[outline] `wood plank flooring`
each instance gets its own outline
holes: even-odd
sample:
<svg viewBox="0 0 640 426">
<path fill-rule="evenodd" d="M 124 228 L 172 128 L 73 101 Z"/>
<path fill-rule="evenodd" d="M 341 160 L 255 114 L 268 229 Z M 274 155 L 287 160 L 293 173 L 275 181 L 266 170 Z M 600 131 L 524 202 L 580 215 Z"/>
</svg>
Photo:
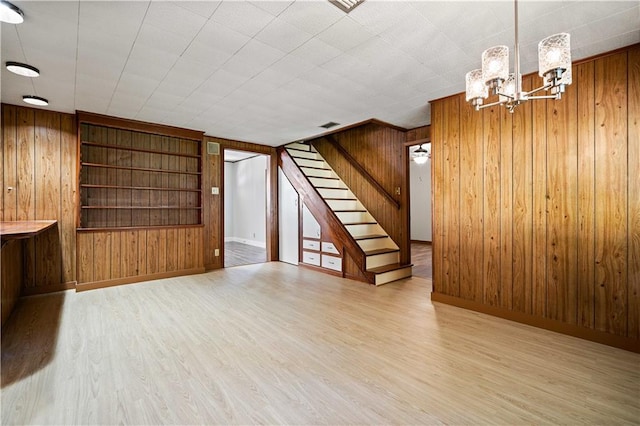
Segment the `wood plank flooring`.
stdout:
<svg viewBox="0 0 640 426">
<path fill-rule="evenodd" d="M 411 260 L 413 264 L 412 272 L 414 276 L 423 278 L 432 279 L 432 245 L 425 243 L 419 243 L 411 242 Z"/>
<path fill-rule="evenodd" d="M 227 241 L 225 244 L 225 263 L 224 267 L 231 267 L 251 264 L 262 263 L 266 262 L 266 249 L 234 241 Z"/>
<path fill-rule="evenodd" d="M 2 424 L 391 424 L 637 424 L 640 418 L 640 355 L 430 301 L 430 281 L 417 277 L 377 287 L 277 262 L 217 270 L 210 273 L 77 293 L 68 292 L 22 299 L 2 332 Z"/>
</svg>

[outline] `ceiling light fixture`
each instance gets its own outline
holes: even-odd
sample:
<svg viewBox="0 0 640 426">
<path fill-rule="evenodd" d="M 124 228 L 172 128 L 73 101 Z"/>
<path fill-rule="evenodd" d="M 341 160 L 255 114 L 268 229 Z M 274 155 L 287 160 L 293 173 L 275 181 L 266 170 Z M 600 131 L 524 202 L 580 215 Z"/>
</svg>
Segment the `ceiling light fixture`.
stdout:
<svg viewBox="0 0 640 426">
<path fill-rule="evenodd" d="M 424 143 L 423 145 L 422 143 L 416 150 L 411 153 L 411 157 L 414 162 L 419 165 L 423 165 L 424 164 L 431 158 L 431 154 L 429 150 L 423 148 Z"/>
<path fill-rule="evenodd" d="M 482 55 L 482 68 L 470 71 L 466 75 L 466 100 L 471 102 L 476 110 L 496 105 L 504 105 L 512 114 L 516 106 L 528 100 L 541 99 L 560 99 L 566 88 L 572 81 L 570 43 L 570 35 L 566 33 L 553 34 L 538 43 L 539 74 L 543 79 L 543 85 L 529 92 L 522 91 L 522 76 L 520 70 L 519 43 L 518 34 L 518 2 L 514 0 L 515 30 L 515 39 L 514 58 L 515 68 L 514 73 L 509 74 L 509 50 L 507 46 L 495 46 L 484 51 Z M 493 95 L 499 95 L 499 100 L 489 104 L 483 105 L 483 100 L 487 98 L 490 89 Z M 541 91 L 548 91 L 551 95 L 530 96 Z"/>
<path fill-rule="evenodd" d="M 329 0 L 330 3 L 337 7 L 344 12 L 348 14 L 350 12 L 356 7 L 361 4 L 365 0 Z"/>
<path fill-rule="evenodd" d="M 40 74 L 39 70 L 36 68 L 27 64 L 17 62 L 9 61 L 5 63 L 7 69 L 12 72 L 19 75 L 27 77 L 38 77 Z"/>
<path fill-rule="evenodd" d="M 41 106 L 45 106 L 49 105 L 49 101 L 45 98 L 33 95 L 26 95 L 22 97 L 24 102 L 32 105 Z"/>
<path fill-rule="evenodd" d="M 11 24 L 21 24 L 24 20 L 24 15 L 21 9 L 9 2 L 4 0 L 0 0 L 0 21 L 5 22 Z"/>
</svg>

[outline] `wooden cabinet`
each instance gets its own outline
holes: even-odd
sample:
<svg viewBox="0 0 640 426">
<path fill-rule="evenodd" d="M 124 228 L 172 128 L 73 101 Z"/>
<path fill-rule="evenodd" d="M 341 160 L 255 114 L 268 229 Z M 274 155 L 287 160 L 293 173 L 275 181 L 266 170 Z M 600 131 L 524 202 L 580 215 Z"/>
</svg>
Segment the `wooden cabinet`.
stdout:
<svg viewBox="0 0 640 426">
<path fill-rule="evenodd" d="M 201 140 L 181 138 L 85 123 L 80 123 L 80 229 L 100 229 L 195 225 L 202 224 L 201 211 L 202 207 L 201 186 Z"/>
<path fill-rule="evenodd" d="M 302 202 L 302 244 L 301 263 L 311 265 L 338 272 L 342 274 L 343 270 L 342 263 L 342 256 L 340 252 L 332 242 L 326 240 L 322 232 L 321 226 Z"/>
</svg>

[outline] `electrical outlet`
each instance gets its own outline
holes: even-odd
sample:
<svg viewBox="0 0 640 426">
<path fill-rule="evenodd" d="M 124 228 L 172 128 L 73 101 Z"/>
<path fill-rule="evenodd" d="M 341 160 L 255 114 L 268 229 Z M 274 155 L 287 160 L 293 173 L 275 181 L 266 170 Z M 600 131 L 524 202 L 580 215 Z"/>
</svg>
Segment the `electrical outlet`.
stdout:
<svg viewBox="0 0 640 426">
<path fill-rule="evenodd" d="M 211 190 L 211 194 L 214 195 L 218 195 L 219 193 L 219 188 L 217 187 L 212 187 Z"/>
<path fill-rule="evenodd" d="M 217 257 L 219 256 L 219 249 L 215 249 L 214 252 L 214 256 Z"/>
</svg>

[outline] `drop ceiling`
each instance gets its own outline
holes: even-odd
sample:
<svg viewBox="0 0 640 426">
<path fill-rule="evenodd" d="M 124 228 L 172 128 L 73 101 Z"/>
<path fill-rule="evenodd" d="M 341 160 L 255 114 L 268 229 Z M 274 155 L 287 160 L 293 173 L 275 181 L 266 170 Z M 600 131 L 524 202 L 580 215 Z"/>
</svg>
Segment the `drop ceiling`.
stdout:
<svg viewBox="0 0 640 426">
<path fill-rule="evenodd" d="M 2 24 L 1 61 L 21 61 L 40 68 L 41 76 L 35 79 L 22 78 L 2 68 L 1 98 L 4 103 L 21 104 L 22 95 L 32 94 L 50 99 L 47 109 L 72 113 L 79 110 L 206 131 L 208 135 L 275 146 L 324 132 L 320 125 L 332 121 L 347 125 L 373 117 L 409 129 L 430 123 L 429 100 L 464 91 L 464 73 L 480 66 L 481 51 L 496 44 L 513 45 L 513 6 L 512 2 L 458 1 L 366 1 L 347 15 L 327 1 L 116 1 L 11 1 L 26 14 L 22 25 Z M 537 69 L 537 41 L 555 32 L 571 32 L 573 60 L 640 42 L 640 1 L 519 1 L 522 67 L 525 73 Z"/>
</svg>

